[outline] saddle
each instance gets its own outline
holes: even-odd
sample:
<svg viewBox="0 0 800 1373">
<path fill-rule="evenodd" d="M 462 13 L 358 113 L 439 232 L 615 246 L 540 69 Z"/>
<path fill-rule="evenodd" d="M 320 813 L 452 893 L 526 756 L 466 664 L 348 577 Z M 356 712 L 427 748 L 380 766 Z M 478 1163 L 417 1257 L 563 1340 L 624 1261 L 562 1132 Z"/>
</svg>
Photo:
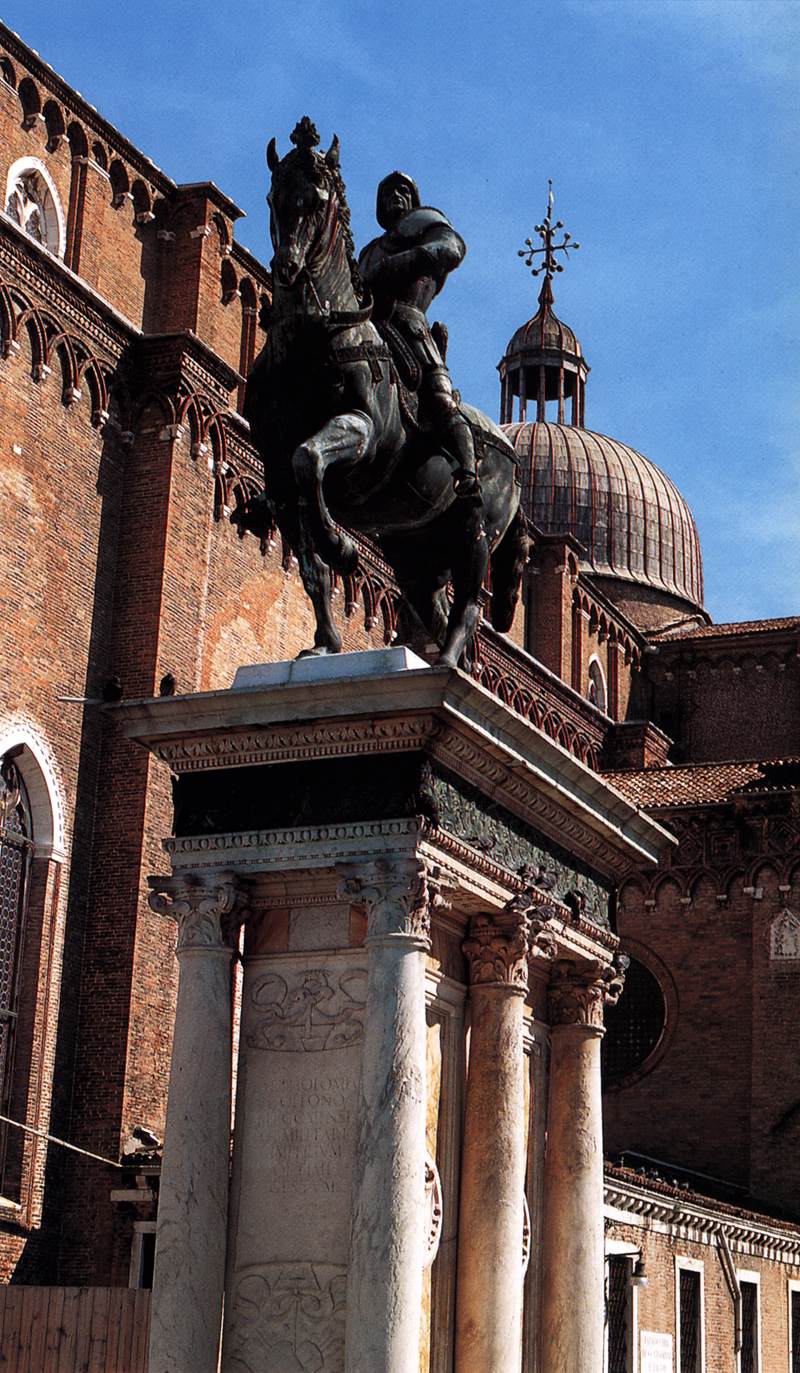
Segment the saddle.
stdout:
<svg viewBox="0 0 800 1373">
<path fill-rule="evenodd" d="M 436 427 L 428 414 L 420 390 L 423 377 L 423 369 L 420 361 L 416 358 L 403 333 L 390 319 L 373 321 L 388 350 L 390 362 L 390 374 L 392 382 L 396 387 L 403 422 L 410 435 L 425 435 L 435 439 L 437 433 Z M 444 363 L 446 359 L 448 332 L 445 325 L 437 321 L 431 327 L 431 335 Z M 455 403 L 460 404 L 460 394 L 454 390 Z"/>
</svg>

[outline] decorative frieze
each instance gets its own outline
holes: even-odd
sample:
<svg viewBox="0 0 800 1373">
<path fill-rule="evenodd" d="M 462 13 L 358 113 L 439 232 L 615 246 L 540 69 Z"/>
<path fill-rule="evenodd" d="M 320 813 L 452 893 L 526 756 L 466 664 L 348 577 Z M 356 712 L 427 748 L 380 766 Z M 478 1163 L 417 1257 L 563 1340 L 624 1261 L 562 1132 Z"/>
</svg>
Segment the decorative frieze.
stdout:
<svg viewBox="0 0 800 1373">
<path fill-rule="evenodd" d="M 612 964 L 605 965 L 596 960 L 584 965 L 578 965 L 568 960 L 558 960 L 553 967 L 548 994 L 550 1024 L 583 1026 L 604 1032 L 604 1006 L 616 1004 L 623 990 L 626 969 L 630 961 L 623 955 L 618 955 Z"/>
<path fill-rule="evenodd" d="M 148 899 L 152 911 L 175 919 L 178 925 L 177 953 L 192 949 L 211 949 L 229 946 L 239 925 L 245 917 L 243 890 L 235 874 L 227 872 L 208 872 L 166 877 L 152 877 L 147 880 L 151 889 Z"/>
</svg>

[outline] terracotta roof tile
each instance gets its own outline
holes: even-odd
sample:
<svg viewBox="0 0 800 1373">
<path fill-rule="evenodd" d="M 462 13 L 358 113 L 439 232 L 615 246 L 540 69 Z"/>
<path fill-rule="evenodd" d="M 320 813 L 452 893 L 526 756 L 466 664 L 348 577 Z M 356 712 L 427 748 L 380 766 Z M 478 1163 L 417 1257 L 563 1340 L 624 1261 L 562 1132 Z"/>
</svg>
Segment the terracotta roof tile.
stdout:
<svg viewBox="0 0 800 1373">
<path fill-rule="evenodd" d="M 647 809 L 653 809 L 720 804 L 743 792 L 785 790 L 796 789 L 800 784 L 800 761 L 792 759 L 777 760 L 715 763 L 671 766 L 634 771 L 611 771 L 603 774 L 604 778 L 638 806 Z"/>
<path fill-rule="evenodd" d="M 727 637 L 746 636 L 773 631 L 800 631 L 800 616 L 785 617 L 719 624 L 674 626 L 649 633 L 647 637 L 653 642 L 664 642 Z"/>
</svg>

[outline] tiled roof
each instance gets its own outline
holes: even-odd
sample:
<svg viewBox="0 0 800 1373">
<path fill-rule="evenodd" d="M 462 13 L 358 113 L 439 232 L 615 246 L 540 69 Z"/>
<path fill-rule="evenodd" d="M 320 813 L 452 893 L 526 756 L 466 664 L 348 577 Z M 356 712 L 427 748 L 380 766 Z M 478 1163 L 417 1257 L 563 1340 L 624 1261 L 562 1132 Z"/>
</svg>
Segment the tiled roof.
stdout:
<svg viewBox="0 0 800 1373">
<path fill-rule="evenodd" d="M 800 616 L 785 617 L 719 624 L 674 626 L 650 633 L 646 636 L 653 642 L 681 641 L 722 637 L 746 636 L 773 631 L 800 631 Z"/>
<path fill-rule="evenodd" d="M 638 806 L 651 809 L 722 804 L 741 792 L 788 790 L 800 787 L 800 761 L 792 759 L 744 762 L 727 762 L 664 767 L 633 771 L 611 771 L 603 774 L 604 778 Z"/>
</svg>

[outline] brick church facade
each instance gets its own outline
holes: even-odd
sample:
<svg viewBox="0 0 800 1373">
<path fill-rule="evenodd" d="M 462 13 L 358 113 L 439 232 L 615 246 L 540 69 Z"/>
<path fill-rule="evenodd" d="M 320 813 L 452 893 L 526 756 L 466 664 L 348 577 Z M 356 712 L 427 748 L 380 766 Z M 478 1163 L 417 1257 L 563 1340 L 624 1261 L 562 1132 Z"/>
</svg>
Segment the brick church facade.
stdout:
<svg viewBox="0 0 800 1373">
<path fill-rule="evenodd" d="M 235 241 L 236 206 L 213 184 L 175 185 L 13 34 L 0 26 L 0 443 L 4 514 L 0 710 L 0 1064 L 4 1123 L 0 1129 L 0 1277 L 11 1285 L 101 1288 L 148 1284 L 177 981 L 174 926 L 147 905 L 147 876 L 163 869 L 162 840 L 173 822 L 169 771 L 123 737 L 113 700 L 227 688 L 240 664 L 294 658 L 314 632 L 291 550 L 279 538 L 240 537 L 227 516 L 260 487 L 259 463 L 241 412 L 246 376 L 263 338 L 260 317 L 271 293 L 268 270 Z M 480 683 L 676 836 L 659 868 L 631 870 L 616 892 L 616 931 L 632 965 L 604 1041 L 609 1373 L 646 1368 L 640 1334 L 670 1336 L 677 1368 L 800 1373 L 800 1067 L 792 1039 L 800 1002 L 800 617 L 715 626 L 704 608 L 700 543 L 690 511 L 672 482 L 640 453 L 586 428 L 588 366 L 575 333 L 557 319 L 548 282 L 535 317 L 516 332 L 500 365 L 502 420 L 517 449 L 533 545 L 521 606 L 508 637 L 482 626 L 474 673 Z M 390 644 L 397 629 L 396 589 L 379 554 L 363 544 L 358 572 L 337 585 L 336 612 L 348 650 Z M 630 1284 L 643 1260 L 649 1285 Z"/>
</svg>

